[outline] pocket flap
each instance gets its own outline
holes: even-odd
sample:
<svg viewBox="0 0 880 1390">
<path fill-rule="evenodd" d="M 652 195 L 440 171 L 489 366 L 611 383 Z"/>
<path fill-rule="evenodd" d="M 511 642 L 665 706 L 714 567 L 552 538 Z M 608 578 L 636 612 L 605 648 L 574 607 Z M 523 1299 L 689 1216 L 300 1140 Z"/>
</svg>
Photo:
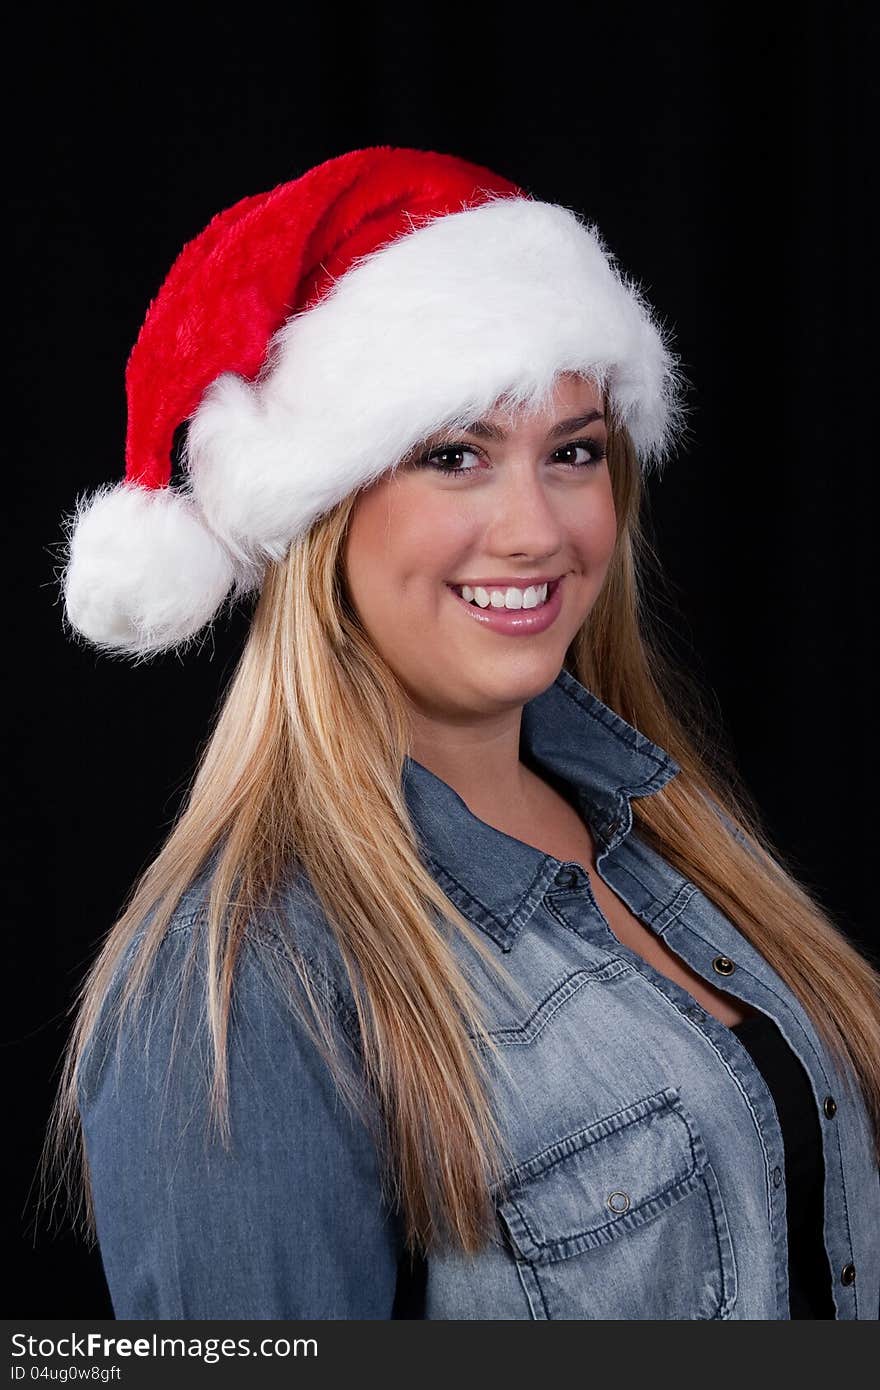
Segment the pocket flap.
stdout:
<svg viewBox="0 0 880 1390">
<path fill-rule="evenodd" d="M 507 1194 L 498 1206 L 514 1245 L 523 1259 L 540 1262 L 563 1259 L 608 1242 L 651 1219 L 689 1194 L 700 1182 L 707 1158 L 701 1137 L 681 1103 L 678 1089 L 667 1087 L 568 1136 L 517 1167 L 508 1179 Z"/>
</svg>

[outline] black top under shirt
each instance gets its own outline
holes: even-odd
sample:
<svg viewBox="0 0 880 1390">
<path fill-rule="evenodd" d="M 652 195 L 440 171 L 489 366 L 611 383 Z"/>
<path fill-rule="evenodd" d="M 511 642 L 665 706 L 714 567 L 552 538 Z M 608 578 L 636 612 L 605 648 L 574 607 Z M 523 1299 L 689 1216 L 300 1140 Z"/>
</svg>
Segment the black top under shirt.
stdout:
<svg viewBox="0 0 880 1390">
<path fill-rule="evenodd" d="M 836 1313 L 832 1297 L 830 1267 L 824 1244 L 824 1164 L 820 1126 L 815 1098 L 806 1071 L 771 1017 L 759 1012 L 731 1028 L 751 1056 L 771 1091 L 784 1140 L 789 1262 L 790 1319 L 836 1319 Z"/>
<path fill-rule="evenodd" d="M 790 1307 L 790 1319 L 836 1319 L 831 1289 L 830 1268 L 823 1240 L 824 1216 L 824 1165 L 820 1127 L 815 1099 L 807 1074 L 773 1020 L 759 1012 L 731 1028 L 763 1076 L 773 1098 L 783 1136 L 787 1206 Z M 427 1264 L 421 1256 L 411 1262 L 404 1257 L 400 1263 L 397 1293 L 392 1318 L 424 1318 Z"/>
</svg>

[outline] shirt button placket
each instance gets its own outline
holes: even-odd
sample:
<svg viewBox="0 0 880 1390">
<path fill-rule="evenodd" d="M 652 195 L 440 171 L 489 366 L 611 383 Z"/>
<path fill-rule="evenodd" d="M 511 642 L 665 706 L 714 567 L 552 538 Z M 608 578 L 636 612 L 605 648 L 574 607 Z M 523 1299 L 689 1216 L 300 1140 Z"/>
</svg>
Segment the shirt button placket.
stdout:
<svg viewBox="0 0 880 1390">
<path fill-rule="evenodd" d="M 856 1268 L 854 1263 L 850 1262 L 843 1266 L 840 1272 L 840 1282 L 845 1286 L 851 1286 L 856 1280 Z M 830 1120 L 835 1118 L 837 1111 L 837 1104 L 835 1098 L 830 1094 L 825 1096 L 823 1103 L 823 1111 L 826 1118 Z"/>
</svg>

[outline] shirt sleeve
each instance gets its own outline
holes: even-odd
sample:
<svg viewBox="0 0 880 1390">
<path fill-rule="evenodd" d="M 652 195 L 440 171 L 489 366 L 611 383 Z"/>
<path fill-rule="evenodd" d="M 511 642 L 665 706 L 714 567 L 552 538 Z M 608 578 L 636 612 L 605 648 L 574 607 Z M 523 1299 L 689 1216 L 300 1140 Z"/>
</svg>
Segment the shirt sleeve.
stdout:
<svg viewBox="0 0 880 1390">
<path fill-rule="evenodd" d="M 368 1126 L 345 1105 L 325 1058 L 261 964 L 260 948 L 247 939 L 239 957 L 229 1036 L 229 1149 L 208 1121 L 213 1057 L 205 1014 L 202 974 L 196 971 L 177 1020 L 178 984 L 191 931 L 174 927 L 160 945 L 148 1019 L 94 1046 L 80 1081 L 79 1101 L 101 1258 L 117 1319 L 391 1319 L 402 1247 L 398 1220 L 382 1201 L 378 1148 Z"/>
</svg>

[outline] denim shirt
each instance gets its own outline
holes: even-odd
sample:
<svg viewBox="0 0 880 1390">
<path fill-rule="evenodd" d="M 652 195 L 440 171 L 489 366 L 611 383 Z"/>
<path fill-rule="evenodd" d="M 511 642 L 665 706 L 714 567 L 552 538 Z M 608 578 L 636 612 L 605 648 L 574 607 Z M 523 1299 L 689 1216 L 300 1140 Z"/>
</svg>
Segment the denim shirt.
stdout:
<svg viewBox="0 0 880 1390">
<path fill-rule="evenodd" d="M 771 1093 L 743 1044 L 689 993 L 615 938 L 596 902 L 583 864 L 560 860 L 491 827 L 473 815 L 455 791 L 416 760 L 406 759 L 403 788 L 429 869 L 444 890 L 499 954 L 530 1001 L 516 1004 L 457 932 L 449 938 L 484 1002 L 484 1016 L 506 1064 L 493 1070 L 493 1102 L 512 1156 L 505 1196 L 496 1196 L 497 1234 L 478 1256 L 429 1255 L 414 1298 L 398 1213 L 383 1204 L 378 1155 L 366 1125 L 339 1101 L 330 1072 L 305 1030 L 276 994 L 264 954 L 281 948 L 276 927 L 250 926 L 238 967 L 229 1042 L 231 1152 L 205 1136 L 211 1056 L 197 989 L 184 1014 L 185 1045 L 168 1068 L 178 972 L 208 891 L 204 877 L 187 894 L 157 957 L 148 1044 L 124 1031 L 118 1053 L 98 1030 L 81 1077 L 79 1098 L 103 1267 L 117 1318 L 382 1319 L 789 1319 L 784 1143 Z M 628 724 L 563 669 L 553 684 L 522 710 L 521 756 L 567 791 L 595 836 L 597 872 L 634 913 L 701 977 L 769 1015 L 808 1072 L 821 1128 L 825 1171 L 824 1236 L 837 1319 L 877 1319 L 880 1314 L 880 1184 L 868 1117 L 858 1092 L 846 1093 L 832 1058 L 796 997 L 724 914 L 637 835 L 630 801 L 656 792 L 681 770 L 669 754 Z M 313 894 L 300 875 L 285 886 L 283 921 L 307 959 L 340 1033 L 358 1054 L 354 1003 L 339 954 Z"/>
</svg>

